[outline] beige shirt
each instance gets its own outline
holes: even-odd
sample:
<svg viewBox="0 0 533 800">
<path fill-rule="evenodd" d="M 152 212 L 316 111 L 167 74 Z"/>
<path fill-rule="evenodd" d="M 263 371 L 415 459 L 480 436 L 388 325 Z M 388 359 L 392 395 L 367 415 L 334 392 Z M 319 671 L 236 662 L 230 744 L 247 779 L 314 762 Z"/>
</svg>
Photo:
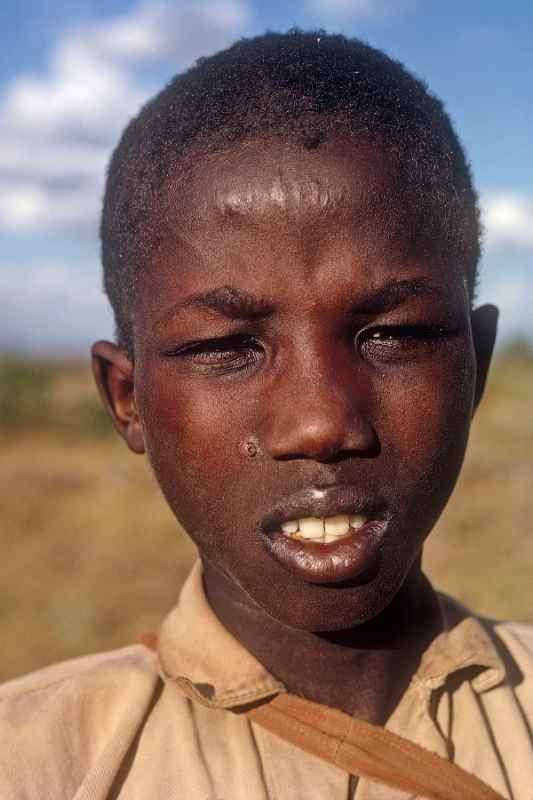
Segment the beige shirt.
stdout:
<svg viewBox="0 0 533 800">
<path fill-rule="evenodd" d="M 0 688 L 0 799 L 5 800 L 283 800 L 406 800 L 411 796 L 362 778 L 356 782 L 339 769 L 275 737 L 232 709 L 286 690 L 220 623 L 207 603 L 202 584 L 201 569 L 198 563 L 185 584 L 179 602 L 162 625 L 158 655 L 140 645 L 69 661 L 9 682 Z M 489 784 L 504 796 L 516 800 L 533 800 L 533 754 L 531 734 L 533 715 L 533 627 L 504 623 L 493 625 L 471 616 L 458 617 L 458 607 L 449 598 L 440 597 L 446 630 L 429 647 L 403 698 L 386 725 L 389 729 L 451 759 Z"/>
</svg>

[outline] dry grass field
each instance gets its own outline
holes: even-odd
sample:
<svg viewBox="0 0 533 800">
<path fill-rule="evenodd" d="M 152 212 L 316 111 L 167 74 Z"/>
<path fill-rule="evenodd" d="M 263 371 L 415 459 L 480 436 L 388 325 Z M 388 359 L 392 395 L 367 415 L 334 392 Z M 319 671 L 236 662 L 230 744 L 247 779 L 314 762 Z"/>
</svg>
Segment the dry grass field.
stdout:
<svg viewBox="0 0 533 800">
<path fill-rule="evenodd" d="M 83 365 L 37 365 L 5 360 L 0 363 L 0 620 L 2 635 L 1 680 L 67 657 L 131 643 L 144 630 L 153 629 L 175 600 L 195 552 L 167 509 L 143 459 L 131 455 L 113 433 L 98 407 L 88 370 Z M 465 467 L 459 485 L 425 552 L 425 568 L 436 584 L 484 614 L 533 622 L 533 356 L 523 347 L 516 346 L 501 356 L 492 373 L 486 397 L 475 421 Z"/>
</svg>

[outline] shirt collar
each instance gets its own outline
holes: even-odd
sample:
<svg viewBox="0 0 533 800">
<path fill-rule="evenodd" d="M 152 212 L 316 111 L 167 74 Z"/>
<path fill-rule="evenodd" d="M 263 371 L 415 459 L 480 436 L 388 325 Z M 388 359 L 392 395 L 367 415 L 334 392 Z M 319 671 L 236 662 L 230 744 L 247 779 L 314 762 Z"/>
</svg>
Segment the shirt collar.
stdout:
<svg viewBox="0 0 533 800">
<path fill-rule="evenodd" d="M 158 649 L 161 673 L 164 680 L 173 682 L 187 695 L 206 705 L 221 708 L 232 708 L 261 700 L 287 690 L 285 686 L 267 671 L 243 645 L 232 636 L 220 622 L 208 603 L 203 587 L 201 562 L 197 560 L 183 587 L 178 603 L 163 622 L 160 632 Z M 431 644 L 424 654 L 419 667 L 413 678 L 413 683 L 429 693 L 442 687 L 452 674 L 468 667 L 478 667 L 480 671 L 471 681 L 473 689 L 481 693 L 500 683 L 506 677 L 505 667 L 488 635 L 480 622 L 454 601 L 444 595 L 439 595 L 444 630 Z"/>
<path fill-rule="evenodd" d="M 482 622 L 456 601 L 446 595 L 438 593 L 443 625 L 443 632 L 435 638 L 423 656 L 413 680 L 431 690 L 440 689 L 453 674 L 470 667 L 478 668 L 478 672 L 470 681 L 472 687 L 478 694 L 491 689 L 503 681 L 506 676 L 506 668 L 494 644 Z"/>
<path fill-rule="evenodd" d="M 160 632 L 158 652 L 163 679 L 172 679 L 184 693 L 212 707 L 229 708 L 260 700 L 287 690 L 284 685 L 273 677 L 241 643 L 233 637 L 220 622 L 208 603 L 203 587 L 201 562 L 197 561 L 183 586 L 178 603 L 163 622 Z"/>
</svg>

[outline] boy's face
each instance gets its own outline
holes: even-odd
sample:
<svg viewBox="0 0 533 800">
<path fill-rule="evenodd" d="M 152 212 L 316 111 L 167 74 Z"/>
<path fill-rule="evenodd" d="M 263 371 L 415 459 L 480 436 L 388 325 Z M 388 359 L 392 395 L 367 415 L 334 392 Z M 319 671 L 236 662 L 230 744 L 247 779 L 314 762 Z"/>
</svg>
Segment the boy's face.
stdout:
<svg viewBox="0 0 533 800">
<path fill-rule="evenodd" d="M 120 427 L 134 450 L 145 448 L 169 505 L 198 546 L 203 559 L 241 588 L 244 602 L 257 604 L 285 624 L 311 630 L 337 630 L 371 619 L 390 603 L 404 581 L 417 572 L 419 549 L 447 501 L 460 469 L 475 401 L 476 358 L 468 293 L 461 265 L 444 265 L 421 238 L 420 220 L 402 205 L 401 177 L 382 149 L 338 138 L 313 151 L 266 143 L 249 144 L 203 160 L 191 171 L 165 239 L 140 278 L 135 314 L 134 394 L 128 390 L 128 367 L 112 346 L 95 346 L 101 361 L 115 362 L 107 387 Z M 282 522 L 362 513 L 368 522 L 344 539 L 325 544 L 295 540 L 281 533 Z M 488 359 L 477 366 L 484 380 Z"/>
</svg>

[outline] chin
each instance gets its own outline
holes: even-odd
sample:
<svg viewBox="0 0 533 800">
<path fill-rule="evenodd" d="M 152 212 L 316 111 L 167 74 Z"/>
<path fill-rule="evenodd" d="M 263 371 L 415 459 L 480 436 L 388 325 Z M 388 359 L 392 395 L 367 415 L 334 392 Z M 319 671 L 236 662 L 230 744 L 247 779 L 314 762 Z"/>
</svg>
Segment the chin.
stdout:
<svg viewBox="0 0 533 800">
<path fill-rule="evenodd" d="M 265 613 L 286 627 L 311 633 L 331 633 L 355 628 L 368 623 L 379 616 L 393 601 L 401 587 L 402 580 L 385 586 L 379 575 L 368 579 L 366 583 L 339 586 L 308 584 L 304 586 L 299 585 L 289 592 L 277 592 L 275 597 L 265 597 L 263 593 L 250 593 L 250 597 Z"/>
</svg>

